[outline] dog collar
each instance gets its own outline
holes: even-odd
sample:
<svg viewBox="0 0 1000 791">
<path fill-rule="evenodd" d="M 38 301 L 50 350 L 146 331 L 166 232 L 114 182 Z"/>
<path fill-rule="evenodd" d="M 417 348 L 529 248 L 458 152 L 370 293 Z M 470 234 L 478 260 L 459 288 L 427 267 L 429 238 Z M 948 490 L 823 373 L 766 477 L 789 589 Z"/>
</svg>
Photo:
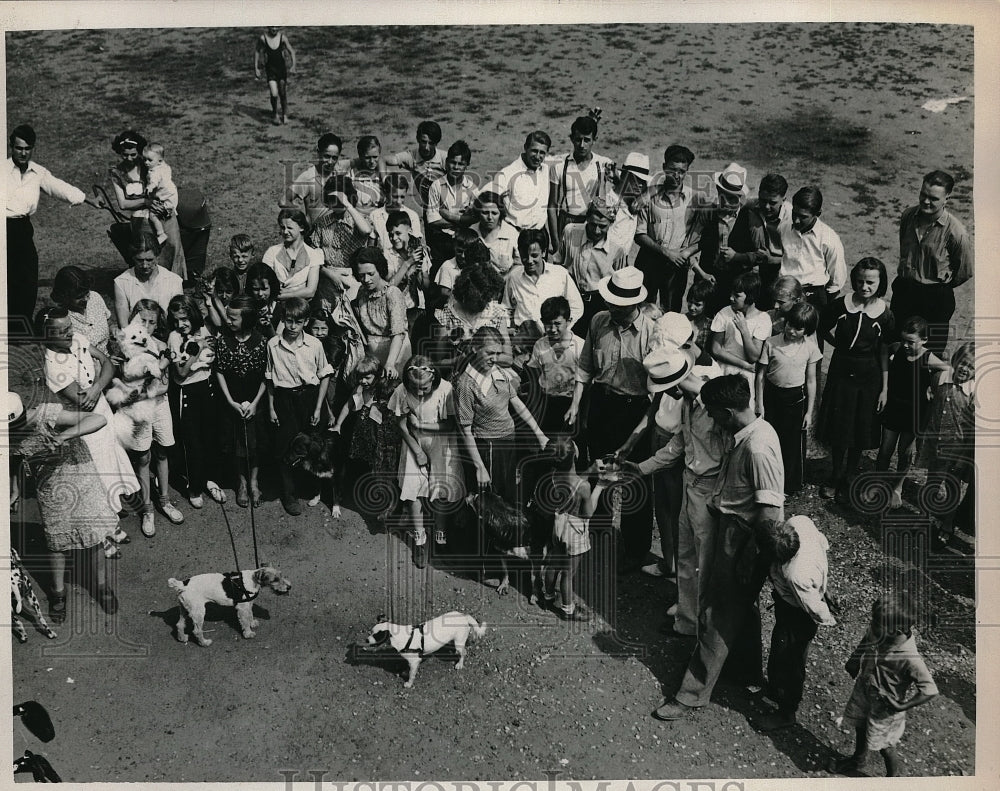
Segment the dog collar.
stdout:
<svg viewBox="0 0 1000 791">
<path fill-rule="evenodd" d="M 403 649 L 401 649 L 399 653 L 403 653 L 412 652 L 417 653 L 421 658 L 423 655 L 423 635 L 422 624 L 412 630 L 407 642 Z M 420 636 L 420 640 L 419 647 L 413 647 L 412 645 L 414 638 L 418 633 Z"/>
<path fill-rule="evenodd" d="M 242 572 L 238 571 L 232 571 L 224 574 L 222 585 L 225 594 L 236 604 L 249 602 L 255 599 L 259 593 L 259 589 L 251 593 L 245 587 Z"/>
</svg>

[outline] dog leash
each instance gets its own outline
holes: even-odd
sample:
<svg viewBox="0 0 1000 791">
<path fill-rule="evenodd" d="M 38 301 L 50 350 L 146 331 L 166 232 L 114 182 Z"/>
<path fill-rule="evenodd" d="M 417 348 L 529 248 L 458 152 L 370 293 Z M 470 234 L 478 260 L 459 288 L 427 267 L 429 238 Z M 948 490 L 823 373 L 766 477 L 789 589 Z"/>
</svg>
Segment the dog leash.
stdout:
<svg viewBox="0 0 1000 791">
<path fill-rule="evenodd" d="M 255 498 L 251 487 L 249 507 L 254 556 L 255 568 L 260 568 L 261 565 L 259 560 L 258 551 L 257 539 L 255 527 Z M 247 420 L 243 419 L 243 424 L 244 442 L 247 449 L 246 462 L 246 467 L 248 487 L 251 479 L 251 466 L 248 437 Z"/>
</svg>

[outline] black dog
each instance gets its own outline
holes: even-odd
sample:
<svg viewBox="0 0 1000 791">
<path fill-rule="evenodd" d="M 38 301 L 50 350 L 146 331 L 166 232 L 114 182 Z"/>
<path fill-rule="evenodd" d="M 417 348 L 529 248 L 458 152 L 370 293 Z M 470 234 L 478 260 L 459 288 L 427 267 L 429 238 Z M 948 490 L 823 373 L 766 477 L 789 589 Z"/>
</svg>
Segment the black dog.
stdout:
<svg viewBox="0 0 1000 791">
<path fill-rule="evenodd" d="M 331 516 L 336 519 L 341 519 L 341 511 L 339 503 L 339 486 L 342 481 L 342 472 L 335 463 L 339 441 L 339 435 L 324 431 L 312 431 L 298 433 L 290 444 L 285 461 L 293 468 L 298 467 L 316 478 L 319 490 L 308 502 L 308 506 L 315 506 L 321 502 L 324 487 L 328 489 L 331 506 Z"/>
</svg>

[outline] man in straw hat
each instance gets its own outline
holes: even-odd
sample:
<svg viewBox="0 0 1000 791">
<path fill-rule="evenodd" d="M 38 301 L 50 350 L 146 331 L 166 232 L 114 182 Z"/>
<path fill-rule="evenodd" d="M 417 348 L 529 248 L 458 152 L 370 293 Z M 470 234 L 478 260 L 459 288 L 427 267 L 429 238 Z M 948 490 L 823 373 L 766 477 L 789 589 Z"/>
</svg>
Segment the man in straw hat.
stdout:
<svg viewBox="0 0 1000 791">
<path fill-rule="evenodd" d="M 723 171 L 714 173 L 713 182 L 717 196 L 715 202 L 697 212 L 695 226 L 692 231 L 692 242 L 697 239 L 699 255 L 697 271 L 716 286 L 708 309 L 713 313 L 728 304 L 733 280 L 738 274 L 748 270 L 752 267 L 731 248 L 729 240 L 739 211 L 748 194 L 746 169 L 736 163 L 730 163 Z"/>
<path fill-rule="evenodd" d="M 585 337 L 593 316 L 607 308 L 598 290 L 598 286 L 601 280 L 610 276 L 612 272 L 626 265 L 625 252 L 611 246 L 607 237 L 608 230 L 615 216 L 614 209 L 602 197 L 591 200 L 584 224 L 570 223 L 564 228 L 561 247 L 564 266 L 579 289 L 583 303 L 583 315 L 574 327 L 574 332 L 581 337 Z"/>
<path fill-rule="evenodd" d="M 733 447 L 723 456 L 711 502 L 712 511 L 716 514 L 715 539 L 707 604 L 701 617 L 697 648 L 692 656 L 680 687 L 674 697 L 664 702 L 652 715 L 658 719 L 669 721 L 685 718 L 708 703 L 715 685 L 731 651 L 746 651 L 738 665 L 750 683 L 762 683 L 759 613 L 757 609 L 757 599 L 765 578 L 769 559 L 759 554 L 754 533 L 755 528 L 766 519 L 783 520 L 784 474 L 778 438 L 773 428 L 753 412 L 748 381 L 739 375 L 724 375 L 703 383 L 700 397 L 710 418 L 720 428 L 732 435 Z"/>
<path fill-rule="evenodd" d="M 616 213 L 608 233 L 608 239 L 612 246 L 623 251 L 626 256 L 630 255 L 634 245 L 639 212 L 648 198 L 648 189 L 650 181 L 650 165 L 648 155 L 637 152 L 630 152 L 618 173 L 613 190 L 607 193 L 606 200 Z"/>
<path fill-rule="evenodd" d="M 694 636 L 708 600 L 709 574 L 714 552 L 717 521 L 709 506 L 729 440 L 725 431 L 713 421 L 699 397 L 704 382 L 722 375 L 721 369 L 714 360 L 708 365 L 697 365 L 676 385 L 682 395 L 681 420 L 680 428 L 665 446 L 637 465 L 637 471 L 644 475 L 654 474 L 683 460 L 683 483 L 678 525 L 677 554 L 677 605 L 667 612 L 674 617 L 672 627 L 660 629 L 666 634 Z M 644 361 L 647 367 L 656 362 L 652 354 Z"/>
<path fill-rule="evenodd" d="M 567 423 L 574 424 L 585 389 L 589 386 L 589 403 L 585 428 L 592 459 L 615 453 L 623 444 L 646 413 L 649 403 L 645 370 L 641 362 L 652 349 L 654 323 L 638 310 L 647 295 L 641 272 L 633 267 L 624 267 L 599 281 L 598 290 L 609 309 L 598 313 L 593 318 L 581 353 L 573 399 L 566 417 Z M 629 503 L 621 518 L 622 552 L 619 570 L 625 572 L 640 568 L 652 543 L 652 508 L 649 482 L 633 477 L 622 497 L 623 503 Z"/>
</svg>

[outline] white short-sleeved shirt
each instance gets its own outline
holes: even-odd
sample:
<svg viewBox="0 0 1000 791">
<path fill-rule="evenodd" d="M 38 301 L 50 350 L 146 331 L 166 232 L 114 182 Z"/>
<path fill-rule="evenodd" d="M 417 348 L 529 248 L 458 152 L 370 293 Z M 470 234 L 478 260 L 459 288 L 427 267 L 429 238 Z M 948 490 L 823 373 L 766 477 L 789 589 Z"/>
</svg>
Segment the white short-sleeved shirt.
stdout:
<svg viewBox="0 0 1000 791">
<path fill-rule="evenodd" d="M 756 360 L 746 360 L 741 333 L 737 328 L 734 320 L 735 316 L 732 306 L 726 306 L 719 311 L 713 319 L 710 328 L 713 333 L 718 332 L 724 333 L 723 348 L 731 354 L 749 362 L 756 362 Z M 766 312 L 760 311 L 756 316 L 748 317 L 747 322 L 753 338 L 762 341 L 767 340 L 771 334 L 771 318 Z M 726 373 L 731 373 L 732 371 L 725 370 L 728 366 L 724 363 L 720 363 Z"/>
<path fill-rule="evenodd" d="M 454 289 L 454 284 L 461 272 L 456 259 L 452 258 L 443 262 L 435 277 L 435 283 L 443 288 Z"/>
<path fill-rule="evenodd" d="M 804 337 L 801 341 L 789 343 L 782 333 L 771 337 L 764 341 L 759 362 L 766 366 L 766 379 L 776 387 L 786 388 L 802 386 L 805 382 L 808 366 L 821 360 L 822 356 L 814 336 Z"/>
<path fill-rule="evenodd" d="M 543 390 L 547 395 L 567 397 L 572 397 L 575 387 L 577 365 L 582 351 L 584 340 L 573 333 L 566 348 L 557 353 L 546 335 L 535 342 L 527 365 L 540 371 L 539 380 Z"/>
<path fill-rule="evenodd" d="M 389 411 L 399 417 L 410 415 L 413 428 L 436 430 L 439 424 L 455 415 L 453 387 L 447 380 L 441 380 L 436 389 L 424 400 L 420 400 L 408 392 L 403 384 L 398 385 L 391 395 L 387 405 Z"/>
<path fill-rule="evenodd" d="M 304 257 L 307 265 L 293 273 L 289 273 L 293 263 L 290 256 L 282 244 L 278 244 L 267 249 L 262 257 L 262 262 L 273 269 L 281 286 L 291 288 L 303 287 L 307 284 L 310 270 L 314 268 L 319 268 L 324 264 L 323 251 L 305 244 L 301 245 L 297 253 L 297 260 Z"/>
</svg>

